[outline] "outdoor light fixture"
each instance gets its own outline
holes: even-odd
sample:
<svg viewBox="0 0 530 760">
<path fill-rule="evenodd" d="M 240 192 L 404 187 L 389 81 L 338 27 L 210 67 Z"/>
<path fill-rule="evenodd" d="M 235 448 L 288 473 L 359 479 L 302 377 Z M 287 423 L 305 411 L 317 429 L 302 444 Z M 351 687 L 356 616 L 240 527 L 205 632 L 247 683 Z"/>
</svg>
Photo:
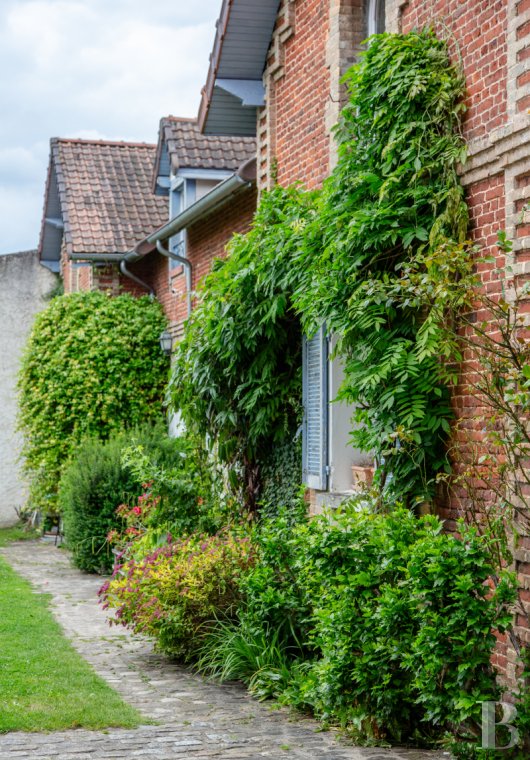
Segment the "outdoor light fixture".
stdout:
<svg viewBox="0 0 530 760">
<path fill-rule="evenodd" d="M 165 330 L 159 335 L 159 341 L 162 352 L 167 356 L 171 355 L 172 347 L 172 337 L 169 331 Z"/>
</svg>

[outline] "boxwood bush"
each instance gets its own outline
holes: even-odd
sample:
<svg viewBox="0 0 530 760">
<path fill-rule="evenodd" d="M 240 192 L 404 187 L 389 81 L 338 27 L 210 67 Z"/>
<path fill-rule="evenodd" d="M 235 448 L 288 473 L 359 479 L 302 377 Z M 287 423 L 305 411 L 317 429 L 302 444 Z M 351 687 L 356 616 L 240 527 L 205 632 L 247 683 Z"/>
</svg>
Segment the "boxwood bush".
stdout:
<svg viewBox="0 0 530 760">
<path fill-rule="evenodd" d="M 145 489 L 135 472 L 123 464 L 124 450 L 133 443 L 139 444 L 155 463 L 168 465 L 179 456 L 179 441 L 168 438 L 163 425 L 151 426 L 147 425 L 132 431 L 115 433 L 106 441 L 95 439 L 86 439 L 78 448 L 62 477 L 58 497 L 58 504 L 63 515 L 65 536 L 68 547 L 72 552 L 74 563 L 83 571 L 104 573 L 112 570 L 114 557 L 106 538 L 111 530 L 121 531 L 124 522 L 115 512 L 122 503 L 133 504 Z"/>
</svg>

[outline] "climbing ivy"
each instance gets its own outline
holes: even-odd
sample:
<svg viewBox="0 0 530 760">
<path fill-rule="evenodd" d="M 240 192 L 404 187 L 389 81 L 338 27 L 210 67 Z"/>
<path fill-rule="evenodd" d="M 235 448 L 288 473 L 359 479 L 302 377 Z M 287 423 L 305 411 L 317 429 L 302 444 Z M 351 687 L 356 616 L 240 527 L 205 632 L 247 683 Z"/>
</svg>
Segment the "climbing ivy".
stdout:
<svg viewBox="0 0 530 760">
<path fill-rule="evenodd" d="M 226 260 L 219 261 L 202 285 L 197 306 L 188 322 L 183 339 L 178 346 L 170 388 L 172 403 L 180 409 L 187 426 L 214 441 L 219 458 L 228 465 L 230 479 L 249 511 L 255 509 L 261 488 L 260 461 L 268 460 L 271 449 L 292 439 L 301 417 L 301 330 L 299 318 L 293 307 L 292 296 L 300 281 L 300 270 L 294 265 L 295 253 L 302 246 L 304 223 L 312 214 L 313 196 L 294 188 L 286 190 L 278 187 L 263 197 L 250 231 L 245 235 L 235 235 L 229 245 Z"/>
<path fill-rule="evenodd" d="M 354 405 L 352 443 L 375 456 L 378 465 L 376 483 L 409 505 L 431 497 L 436 473 L 446 467 L 445 442 L 451 421 L 450 388 L 455 381 L 460 348 L 455 329 L 455 315 L 468 304 L 473 281 L 473 252 L 466 240 L 468 215 L 456 168 L 466 157 L 461 131 L 463 79 L 449 59 L 446 44 L 427 31 L 373 37 L 360 62 L 345 75 L 350 97 L 336 130 L 339 146 L 339 162 L 320 193 L 307 193 L 297 187 L 264 193 L 251 232 L 236 236 L 228 247 L 228 258 L 204 281 L 200 303 L 189 322 L 177 354 L 172 383 L 172 398 L 188 424 L 215 440 L 221 459 L 232 464 L 231 475 L 243 485 L 246 506 L 254 506 L 259 492 L 259 463 L 275 445 L 291 436 L 299 418 L 301 324 L 309 336 L 323 323 L 336 338 L 336 353 L 344 362 L 345 378 L 338 397 Z"/>
<path fill-rule="evenodd" d="M 462 77 L 449 61 L 446 44 L 427 31 L 402 35 L 381 35 L 374 37 L 360 61 L 345 77 L 350 97 L 336 131 L 339 144 L 339 160 L 322 193 L 314 221 L 308 226 L 301 266 L 305 272 L 296 302 L 309 333 L 324 321 L 329 332 L 337 336 L 337 352 L 344 360 L 345 378 L 339 397 L 356 406 L 352 444 L 374 454 L 378 465 L 378 483 L 404 499 L 423 500 L 431 495 L 434 473 L 445 466 L 444 442 L 451 416 L 449 387 L 455 380 L 455 364 L 461 356 L 454 330 L 454 315 L 468 302 L 473 280 L 471 251 L 465 242 L 468 222 L 467 210 L 457 174 L 457 164 L 465 160 L 465 145 L 460 132 L 464 86 Z"/>
<path fill-rule="evenodd" d="M 168 361 L 161 353 L 158 338 L 166 323 L 160 305 L 147 297 L 137 298 L 126 294 L 114 297 L 98 292 L 84 292 L 54 297 L 45 310 L 37 316 L 24 352 L 19 379 L 19 425 L 24 435 L 23 450 L 25 469 L 30 481 L 30 506 L 46 511 L 56 511 L 59 479 L 68 461 L 85 436 L 107 439 L 111 432 L 145 422 L 163 419 L 163 389 L 167 379 Z"/>
</svg>

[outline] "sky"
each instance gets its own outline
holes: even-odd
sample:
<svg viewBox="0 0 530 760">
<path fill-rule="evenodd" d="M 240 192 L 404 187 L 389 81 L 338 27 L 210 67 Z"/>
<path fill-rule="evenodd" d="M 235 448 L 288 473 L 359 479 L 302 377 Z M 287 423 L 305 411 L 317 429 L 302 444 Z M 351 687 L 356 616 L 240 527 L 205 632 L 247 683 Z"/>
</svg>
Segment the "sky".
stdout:
<svg viewBox="0 0 530 760">
<path fill-rule="evenodd" d="M 221 0 L 0 0 L 0 254 L 37 248 L 51 136 L 156 142 L 159 118 L 167 114 L 196 117 L 201 89 L 205 81 Z"/>
</svg>

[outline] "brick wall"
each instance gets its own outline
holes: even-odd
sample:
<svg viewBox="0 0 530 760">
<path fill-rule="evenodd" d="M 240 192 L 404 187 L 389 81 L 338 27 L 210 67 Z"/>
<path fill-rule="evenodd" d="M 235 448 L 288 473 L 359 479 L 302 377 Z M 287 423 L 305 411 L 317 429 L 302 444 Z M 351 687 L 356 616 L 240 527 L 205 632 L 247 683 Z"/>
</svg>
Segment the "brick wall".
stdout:
<svg viewBox="0 0 530 760">
<path fill-rule="evenodd" d="M 507 33 L 508 17 L 506 0 L 469 0 L 465 2 L 458 0 L 410 0 L 403 4 L 400 25 L 403 32 L 432 25 L 439 36 L 447 39 L 454 59 L 461 60 L 466 77 L 468 96 L 468 111 L 465 122 L 465 132 L 468 140 L 487 136 L 490 132 L 506 123 L 508 115 L 507 108 Z"/>
<path fill-rule="evenodd" d="M 366 13 L 364 0 L 282 0 L 264 73 L 266 106 L 258 116 L 258 174 L 260 188 L 270 188 L 275 181 L 284 186 L 300 180 L 308 188 L 319 187 L 335 163 L 336 151 L 331 132 L 345 99 L 345 88 L 340 82 L 341 77 L 354 62 L 362 47 L 361 42 L 366 36 Z"/>
<path fill-rule="evenodd" d="M 276 177 L 280 184 L 287 185 L 301 179 L 307 187 L 319 186 L 328 172 L 329 138 L 326 127 L 326 111 L 328 95 L 330 91 L 329 69 L 326 60 L 329 23 L 329 0 L 283 0 L 279 12 L 265 73 L 266 99 L 267 105 L 258 119 L 258 160 L 261 187 L 270 187 Z"/>
<path fill-rule="evenodd" d="M 496 263 L 477 266 L 484 288 L 491 296 L 499 292 L 499 282 L 494 269 L 509 263 L 520 276 L 530 274 L 530 214 L 524 210 L 530 196 L 530 0 L 386 0 L 387 31 L 402 32 L 433 25 L 438 35 L 448 40 L 451 57 L 462 65 L 466 81 L 468 109 L 464 120 L 464 135 L 468 142 L 470 158 L 462 175 L 470 211 L 472 236 L 486 254 L 494 255 Z M 319 186 L 334 164 L 334 148 L 329 129 L 335 124 L 344 94 L 339 83 L 340 74 L 354 61 L 366 32 L 366 3 L 361 0 L 282 0 L 265 72 L 266 106 L 258 117 L 258 163 L 260 188 L 268 188 L 276 180 L 284 186 L 298 180 L 310 187 Z M 454 396 L 455 413 L 463 423 L 459 435 L 480 443 L 483 435 L 473 418 L 480 410 L 466 389 L 479 370 L 466 355 L 461 384 Z M 523 538 L 516 554 L 516 568 L 530 609 L 530 538 Z M 514 650 L 504 641 L 500 641 L 495 663 L 509 676 L 513 676 Z M 439 506 L 449 528 L 453 529 L 463 501 L 447 498 Z M 513 255 L 506 262 L 496 247 L 497 231 L 503 228 L 515 242 Z"/>
<path fill-rule="evenodd" d="M 440 36 L 447 38 L 453 59 L 462 63 L 468 95 L 468 110 L 464 123 L 464 136 L 468 142 L 470 158 L 463 172 L 471 221 L 471 234 L 484 253 L 495 257 L 495 264 L 480 264 L 477 269 L 485 291 L 492 297 L 500 293 L 500 284 L 496 270 L 508 264 L 516 274 L 526 275 L 530 270 L 530 229 L 522 212 L 530 197 L 530 119 L 526 110 L 530 107 L 530 0 L 471 0 L 463 4 L 457 0 L 433 0 L 427 3 L 422 0 L 389 0 L 392 31 L 405 31 L 432 23 Z M 485 447 L 480 416 L 487 411 L 468 391 L 480 370 L 467 352 L 462 367 L 461 384 L 454 394 L 454 406 L 459 426 L 455 438 L 465 456 L 471 457 L 471 450 Z M 519 576 L 522 603 L 530 610 L 530 538 L 522 536 L 515 554 L 515 568 Z M 465 491 L 461 490 L 440 502 L 439 510 L 449 529 L 454 529 L 456 520 L 472 506 Z M 509 683 L 514 681 L 516 654 L 510 640 L 500 636 L 494 662 Z M 506 260 L 495 244 L 498 230 L 505 230 L 514 243 L 514 253 Z M 518 615 L 517 631 L 521 639 L 530 642 L 527 618 Z M 480 481 L 476 481 L 477 495 L 487 503 L 495 498 Z M 478 314 L 476 318 L 485 319 L 485 314 Z"/>
<path fill-rule="evenodd" d="M 234 233 L 242 233 L 248 230 L 256 207 L 256 190 L 248 190 L 241 193 L 229 203 L 207 217 L 193 225 L 187 231 L 187 254 L 192 266 L 192 290 L 196 290 L 201 280 L 210 270 L 214 258 L 224 256 L 227 243 Z M 180 335 L 183 323 L 187 316 L 187 307 L 184 270 L 180 266 L 170 269 L 168 259 L 158 253 L 154 252 L 149 254 L 141 261 L 129 267 L 132 272 L 152 286 L 170 321 L 174 336 Z M 122 287 L 130 292 L 138 292 L 138 288 L 130 280 L 126 282 L 122 280 Z"/>
</svg>

